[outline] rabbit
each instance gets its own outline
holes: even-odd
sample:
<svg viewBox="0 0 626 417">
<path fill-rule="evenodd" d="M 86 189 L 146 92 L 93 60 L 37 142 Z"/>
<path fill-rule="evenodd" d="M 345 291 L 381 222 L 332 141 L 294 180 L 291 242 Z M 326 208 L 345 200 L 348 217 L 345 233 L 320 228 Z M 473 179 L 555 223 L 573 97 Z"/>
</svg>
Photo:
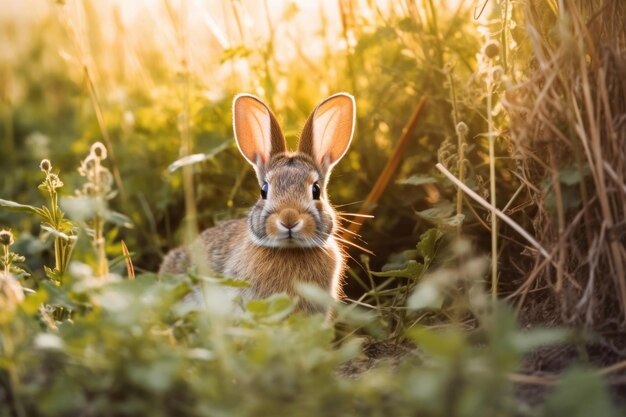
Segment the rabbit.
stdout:
<svg viewBox="0 0 626 417">
<path fill-rule="evenodd" d="M 237 145 L 245 160 L 253 166 L 260 186 L 260 196 L 246 218 L 227 221 L 203 231 L 192 245 L 171 250 L 164 258 L 159 273 L 184 273 L 190 266 L 203 266 L 226 276 L 246 281 L 248 285 L 240 289 L 242 300 L 265 298 L 272 294 L 282 292 L 295 296 L 297 282 L 316 284 L 338 301 L 343 297 L 342 280 L 345 269 L 345 255 L 335 236 L 337 229 L 336 213 L 329 202 L 326 189 L 331 171 L 348 150 L 354 133 L 356 106 L 354 98 L 346 93 L 338 93 L 322 101 L 313 111 L 304 125 L 296 152 L 289 151 L 279 124 L 270 109 L 258 98 L 249 94 L 238 94 L 233 101 L 233 129 Z M 296 309 L 309 313 L 324 312 L 322 308 L 300 299 Z"/>
</svg>

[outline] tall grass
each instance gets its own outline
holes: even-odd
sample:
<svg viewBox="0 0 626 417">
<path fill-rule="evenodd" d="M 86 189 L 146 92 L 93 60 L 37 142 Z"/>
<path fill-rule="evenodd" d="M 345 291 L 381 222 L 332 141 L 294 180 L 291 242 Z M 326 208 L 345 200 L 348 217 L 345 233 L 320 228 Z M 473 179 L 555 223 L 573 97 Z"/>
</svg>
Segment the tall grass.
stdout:
<svg viewBox="0 0 626 417">
<path fill-rule="evenodd" d="M 506 106 L 511 116 L 512 137 L 522 158 L 522 174 L 536 214 L 532 224 L 536 233 L 555 261 L 555 266 L 537 259 L 533 271 L 512 296 L 519 296 L 519 307 L 527 300 L 532 301 L 534 310 L 551 297 L 539 298 L 530 296 L 529 291 L 551 291 L 563 320 L 568 322 L 581 321 L 593 326 L 615 325 L 622 326 L 626 321 L 626 258 L 619 232 L 626 211 L 624 181 L 625 154 L 622 144 L 626 134 L 621 116 L 626 110 L 624 71 L 626 60 L 626 29 L 623 24 L 626 17 L 624 5 L 618 1 L 560 2 L 550 7 L 538 2 L 530 2 L 526 9 L 529 43 L 532 48 L 532 70 L 524 82 L 509 90 L 506 97 Z"/>
</svg>

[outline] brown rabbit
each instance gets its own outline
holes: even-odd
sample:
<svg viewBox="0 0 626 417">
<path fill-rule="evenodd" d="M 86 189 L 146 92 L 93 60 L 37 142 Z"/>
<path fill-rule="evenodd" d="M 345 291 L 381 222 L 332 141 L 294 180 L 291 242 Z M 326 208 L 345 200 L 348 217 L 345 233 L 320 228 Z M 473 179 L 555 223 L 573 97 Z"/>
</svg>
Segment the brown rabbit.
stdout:
<svg viewBox="0 0 626 417">
<path fill-rule="evenodd" d="M 296 282 L 314 283 L 338 299 L 342 295 L 341 282 L 344 269 L 344 256 L 334 236 L 336 229 L 336 215 L 328 201 L 326 189 L 331 170 L 347 151 L 352 139 L 355 123 L 355 103 L 352 95 L 340 93 L 327 98 L 316 107 L 304 125 L 297 152 L 288 152 L 283 134 L 274 116 L 267 106 L 256 97 L 246 94 L 237 95 L 233 102 L 233 126 L 237 145 L 244 158 L 254 167 L 261 188 L 259 199 L 251 209 L 247 218 L 228 221 L 202 232 L 196 242 L 189 247 L 177 248 L 166 255 L 159 273 L 183 273 L 192 265 L 203 266 L 227 276 L 247 281 L 250 285 L 242 288 L 241 294 L 244 300 L 266 297 L 274 293 L 283 292 L 294 296 Z M 298 309 L 313 312 L 321 310 L 306 302 L 301 302 Z"/>
</svg>

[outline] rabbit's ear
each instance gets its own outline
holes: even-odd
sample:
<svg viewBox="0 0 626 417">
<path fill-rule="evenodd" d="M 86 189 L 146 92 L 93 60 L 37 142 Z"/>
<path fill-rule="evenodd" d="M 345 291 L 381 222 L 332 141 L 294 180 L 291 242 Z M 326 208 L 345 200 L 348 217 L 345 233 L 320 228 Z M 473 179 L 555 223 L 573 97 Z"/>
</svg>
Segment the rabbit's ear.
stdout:
<svg viewBox="0 0 626 417">
<path fill-rule="evenodd" d="M 325 171 L 329 171 L 345 154 L 351 142 L 355 125 L 356 106 L 353 96 L 346 93 L 338 93 L 328 98 L 319 104 L 312 113 L 306 123 L 301 136 L 298 150 L 312 156 L 316 162 L 320 164 Z"/>
<path fill-rule="evenodd" d="M 268 161 L 270 156 L 276 153 L 284 152 L 286 148 L 284 137 L 280 128 L 275 118 L 270 110 L 261 100 L 254 96 L 247 94 L 238 94 L 233 101 L 233 128 L 237 144 L 240 151 L 247 161 L 253 165 L 257 170 L 263 166 Z"/>
</svg>

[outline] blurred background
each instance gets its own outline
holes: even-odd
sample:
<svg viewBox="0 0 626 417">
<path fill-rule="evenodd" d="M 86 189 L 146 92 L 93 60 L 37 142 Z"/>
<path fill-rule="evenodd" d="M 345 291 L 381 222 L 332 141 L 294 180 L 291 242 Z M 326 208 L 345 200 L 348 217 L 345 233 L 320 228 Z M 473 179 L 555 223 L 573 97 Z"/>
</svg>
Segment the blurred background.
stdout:
<svg viewBox="0 0 626 417">
<path fill-rule="evenodd" d="M 626 265 L 617 241 L 605 242 L 605 233 L 623 214 L 623 151 L 618 139 L 624 135 L 623 113 L 624 7 L 619 1 L 532 1 L 522 5 L 511 1 L 378 0 L 271 1 L 267 0 L 60 1 L 34 0 L 27 3 L 0 0 L 0 198 L 40 206 L 46 198 L 36 186 L 44 178 L 37 165 L 47 157 L 64 182 L 60 197 L 73 195 L 85 182 L 76 169 L 97 140 L 105 145 L 117 195 L 108 203 L 130 220 L 109 222 L 105 229 L 107 259 L 119 261 L 124 240 L 138 272 L 156 270 L 165 251 L 190 240 L 196 232 L 227 219 L 244 216 L 259 192 L 254 173 L 235 148 L 231 124 L 231 100 L 240 91 L 258 95 L 274 110 L 293 148 L 307 116 L 319 101 L 340 90 L 356 96 L 357 124 L 352 149 L 335 169 L 329 189 L 332 202 L 345 212 L 357 212 L 374 189 L 379 195 L 367 208 L 376 217 L 367 220 L 352 242 L 366 249 L 351 248 L 347 290 L 352 299 L 377 286 L 368 271 L 400 270 L 422 260 L 415 247 L 424 231 L 437 227 L 447 244 L 462 236 L 468 237 L 474 254 L 490 254 L 497 267 L 485 281 L 498 282 L 498 293 L 523 304 L 531 298 L 545 304 L 528 309 L 534 321 L 545 321 L 541 311 L 549 310 L 556 321 L 607 322 L 617 310 L 626 318 Z M 52 258 L 52 240 L 40 235 L 40 221 L 19 213 L 0 211 L 0 225 L 17 231 L 17 251 L 24 254 L 34 279 L 44 278 L 43 266 Z M 553 254 L 550 263 L 530 242 L 503 222 L 492 236 L 491 211 L 463 195 L 434 167 L 439 161 L 476 193 L 490 200 Z M 88 239 L 79 240 L 72 258 L 93 265 L 95 258 Z M 410 122 L 422 99 L 427 101 L 412 127 Z M 111 263 L 112 270 L 124 274 L 124 262 Z M 444 249 L 434 263 L 447 262 Z M 375 188 L 380 178 L 391 180 Z M 77 218 L 68 205 L 68 218 Z"/>
<path fill-rule="evenodd" d="M 119 195 L 110 204 L 132 219 L 133 229 L 112 229 L 111 241 L 126 240 L 138 269 L 155 271 L 165 250 L 184 242 L 183 226 L 185 214 L 183 170 L 168 171 L 168 166 L 186 155 L 205 154 L 201 161 L 191 165 L 193 201 L 200 230 L 224 219 L 243 216 L 258 194 L 253 172 L 236 151 L 232 135 L 230 105 L 234 94 L 248 91 L 264 99 L 278 116 L 290 144 L 295 147 L 301 126 L 316 103 L 334 92 L 346 91 L 355 95 L 358 107 L 358 122 L 353 149 L 335 171 L 330 186 L 331 200 L 345 211 L 357 211 L 381 172 L 422 94 L 429 97 L 428 107 L 411 136 L 395 180 L 418 174 L 425 177 L 433 170 L 440 144 L 455 131 L 450 96 L 449 75 L 466 84 L 476 69 L 477 55 L 489 35 L 491 6 L 459 1 L 304 1 L 117 1 L 105 2 L 40 0 L 27 4 L 4 1 L 1 8 L 0 96 L 1 100 L 2 162 L 0 166 L 0 196 L 37 205 L 44 198 L 34 186 L 41 179 L 37 167 L 41 158 L 49 158 L 66 184 L 61 193 L 70 193 L 81 184 L 76 168 L 94 141 L 102 141 L 108 149 Z M 391 183 L 362 232 L 367 248 L 377 255 L 373 261 L 380 268 L 392 253 L 415 246 L 419 233 L 429 226 L 414 213 L 445 200 L 428 178 L 422 186 Z M 480 96 L 458 92 L 457 115 L 470 124 L 481 124 Z M 38 224 L 21 215 L 0 213 L 1 224 L 25 231 L 20 236 L 23 243 L 38 235 Z M 23 247 L 30 263 L 38 262 L 35 251 L 46 257 L 46 249 L 37 241 Z M 108 251 L 121 250 L 113 244 Z"/>
</svg>

